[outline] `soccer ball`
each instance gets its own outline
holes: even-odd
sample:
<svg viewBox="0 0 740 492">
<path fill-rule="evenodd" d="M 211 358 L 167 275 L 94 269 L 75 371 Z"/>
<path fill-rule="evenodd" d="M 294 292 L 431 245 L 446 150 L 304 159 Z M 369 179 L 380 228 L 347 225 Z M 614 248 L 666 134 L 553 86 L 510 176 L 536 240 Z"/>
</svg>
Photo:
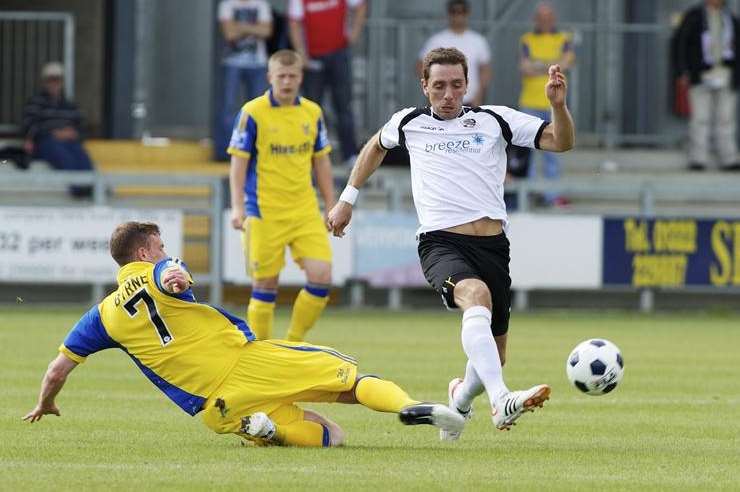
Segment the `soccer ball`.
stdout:
<svg viewBox="0 0 740 492">
<path fill-rule="evenodd" d="M 568 357 L 566 365 L 567 376 L 571 383 L 579 390 L 589 395 L 596 396 L 605 394 L 613 391 L 622 379 L 624 372 L 624 362 L 619 348 L 610 341 L 602 339 L 591 339 L 582 342 L 575 347 Z"/>
</svg>

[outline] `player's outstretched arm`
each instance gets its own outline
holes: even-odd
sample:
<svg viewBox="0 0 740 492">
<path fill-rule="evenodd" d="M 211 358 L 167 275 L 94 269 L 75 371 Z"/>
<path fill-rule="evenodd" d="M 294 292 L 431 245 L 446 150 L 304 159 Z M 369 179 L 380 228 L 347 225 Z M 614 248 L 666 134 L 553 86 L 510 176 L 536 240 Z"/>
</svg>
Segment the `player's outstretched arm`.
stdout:
<svg viewBox="0 0 740 492">
<path fill-rule="evenodd" d="M 23 417 L 23 420 L 33 423 L 39 420 L 47 414 L 61 415 L 54 401 L 56 396 L 62 388 L 66 381 L 68 375 L 78 364 L 63 354 L 60 353 L 50 364 L 44 377 L 38 402 L 36 406 L 33 410 Z"/>
<path fill-rule="evenodd" d="M 540 149 L 548 151 L 563 152 L 572 149 L 575 144 L 575 131 L 574 124 L 566 103 L 567 86 L 566 77 L 562 72 L 559 65 L 551 65 L 548 70 L 549 78 L 545 88 L 547 96 L 552 108 L 552 121 L 545 129 L 542 134 L 540 141 Z"/>
<path fill-rule="evenodd" d="M 363 147 L 350 174 L 347 186 L 340 196 L 339 200 L 329 213 L 327 219 L 327 228 L 332 232 L 334 236 L 341 237 L 344 235 L 344 230 L 351 220 L 352 210 L 359 189 L 381 164 L 387 152 L 379 144 L 380 131 L 377 131 Z"/>
</svg>

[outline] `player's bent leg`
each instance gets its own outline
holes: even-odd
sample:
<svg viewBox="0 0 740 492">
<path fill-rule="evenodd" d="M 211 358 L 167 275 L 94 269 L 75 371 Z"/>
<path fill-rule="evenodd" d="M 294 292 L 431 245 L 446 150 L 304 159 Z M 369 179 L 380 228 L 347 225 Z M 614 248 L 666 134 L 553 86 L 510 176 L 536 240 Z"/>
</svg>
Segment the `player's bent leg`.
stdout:
<svg viewBox="0 0 740 492">
<path fill-rule="evenodd" d="M 269 277 L 271 278 L 259 279 L 254 280 L 251 298 L 247 310 L 247 321 L 250 328 L 257 338 L 261 340 L 272 338 L 272 334 L 274 319 L 275 304 L 277 293 L 278 277 Z"/>
<path fill-rule="evenodd" d="M 309 421 L 316 422 L 324 426 L 329 432 L 329 445 L 333 447 L 344 445 L 346 435 L 339 425 L 322 415 L 310 410 L 304 410 L 304 420 Z"/>
<path fill-rule="evenodd" d="M 401 422 L 406 425 L 417 425 L 422 424 L 433 425 L 440 428 L 445 432 L 460 433 L 464 427 L 465 419 L 442 404 L 424 403 L 413 399 L 402 389 L 393 382 L 367 375 L 358 377 L 357 381 L 353 390 L 340 395 L 336 402 L 349 403 L 359 403 L 368 408 L 382 412 L 397 413 Z"/>
<path fill-rule="evenodd" d="M 465 278 L 458 281 L 454 286 L 454 299 L 455 303 L 463 312 L 468 309 L 475 306 L 483 306 L 490 310 L 492 309 L 491 295 L 490 291 L 484 282 L 477 278 Z"/>
<path fill-rule="evenodd" d="M 491 403 L 509 391 L 504 382 L 499 350 L 491 330 L 492 313 L 491 308 L 490 292 L 485 284 L 477 279 L 466 279 L 459 282 L 455 287 L 455 301 L 463 310 L 461 337 L 463 349 L 485 388 Z"/>
<path fill-rule="evenodd" d="M 328 447 L 343 445 L 345 436 L 343 431 L 337 424 L 315 412 L 301 409 L 294 405 L 283 405 L 269 415 L 262 412 L 257 412 L 241 419 L 241 426 L 237 434 L 251 441 L 264 445 L 273 445 L 303 447 Z"/>
<path fill-rule="evenodd" d="M 394 383 L 390 381 L 381 379 L 376 376 L 368 375 L 362 375 L 358 377 L 354 387 L 351 392 L 354 396 L 354 401 L 348 401 L 340 396 L 337 402 L 359 403 L 366 407 L 379 412 L 398 413 L 404 408 L 420 403 L 419 401 L 411 398 L 404 390 Z"/>
<path fill-rule="evenodd" d="M 299 293 L 295 301 L 288 332 L 287 339 L 291 341 L 303 341 L 307 332 L 313 327 L 328 303 L 331 283 L 331 263 L 326 261 L 305 258 L 300 261 L 306 273 L 307 283 Z"/>
</svg>

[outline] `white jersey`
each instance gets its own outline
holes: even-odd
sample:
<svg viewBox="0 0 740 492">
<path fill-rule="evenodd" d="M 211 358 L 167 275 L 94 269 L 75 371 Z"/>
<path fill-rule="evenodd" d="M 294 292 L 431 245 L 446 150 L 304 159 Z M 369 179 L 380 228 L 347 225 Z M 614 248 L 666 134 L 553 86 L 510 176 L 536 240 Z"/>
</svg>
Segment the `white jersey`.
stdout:
<svg viewBox="0 0 740 492">
<path fill-rule="evenodd" d="M 409 150 L 413 197 L 420 225 L 418 233 L 444 229 L 463 224 L 485 217 L 507 221 L 507 217 L 503 194 L 507 163 L 506 149 L 509 144 L 539 149 L 539 139 L 548 122 L 504 106 L 483 106 L 474 108 L 464 107 L 458 117 L 444 121 L 429 108 L 406 108 L 394 114 L 381 130 L 379 142 L 385 150 L 400 146 Z"/>
</svg>

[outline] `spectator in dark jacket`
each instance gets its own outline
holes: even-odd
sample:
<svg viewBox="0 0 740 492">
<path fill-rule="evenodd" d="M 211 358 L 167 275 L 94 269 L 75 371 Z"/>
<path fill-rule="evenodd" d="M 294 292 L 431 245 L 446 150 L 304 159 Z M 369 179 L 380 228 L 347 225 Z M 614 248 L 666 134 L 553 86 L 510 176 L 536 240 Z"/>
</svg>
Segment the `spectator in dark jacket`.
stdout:
<svg viewBox="0 0 740 492">
<path fill-rule="evenodd" d="M 736 127 L 737 115 L 736 100 L 737 90 L 740 85 L 740 25 L 737 18 L 724 4 L 724 0 L 704 0 L 703 4 L 690 9 L 685 13 L 676 42 L 676 67 L 683 83 L 690 86 L 689 97 L 691 109 L 690 126 L 689 169 L 699 171 L 706 169 L 709 163 L 711 135 L 714 131 L 714 138 L 720 169 L 731 171 L 740 171 L 740 164 L 737 159 Z"/>
<path fill-rule="evenodd" d="M 45 65 L 42 70 L 41 79 L 42 90 L 28 101 L 24 109 L 23 126 L 25 137 L 24 149 L 35 158 L 47 161 L 55 170 L 90 171 L 94 169 L 92 162 L 82 145 L 81 127 L 82 117 L 77 105 L 65 98 L 63 91 L 63 66 L 59 63 L 53 62 Z M 71 190 L 73 194 L 89 194 L 89 190 L 85 193 L 83 187 L 76 187 Z"/>
</svg>

